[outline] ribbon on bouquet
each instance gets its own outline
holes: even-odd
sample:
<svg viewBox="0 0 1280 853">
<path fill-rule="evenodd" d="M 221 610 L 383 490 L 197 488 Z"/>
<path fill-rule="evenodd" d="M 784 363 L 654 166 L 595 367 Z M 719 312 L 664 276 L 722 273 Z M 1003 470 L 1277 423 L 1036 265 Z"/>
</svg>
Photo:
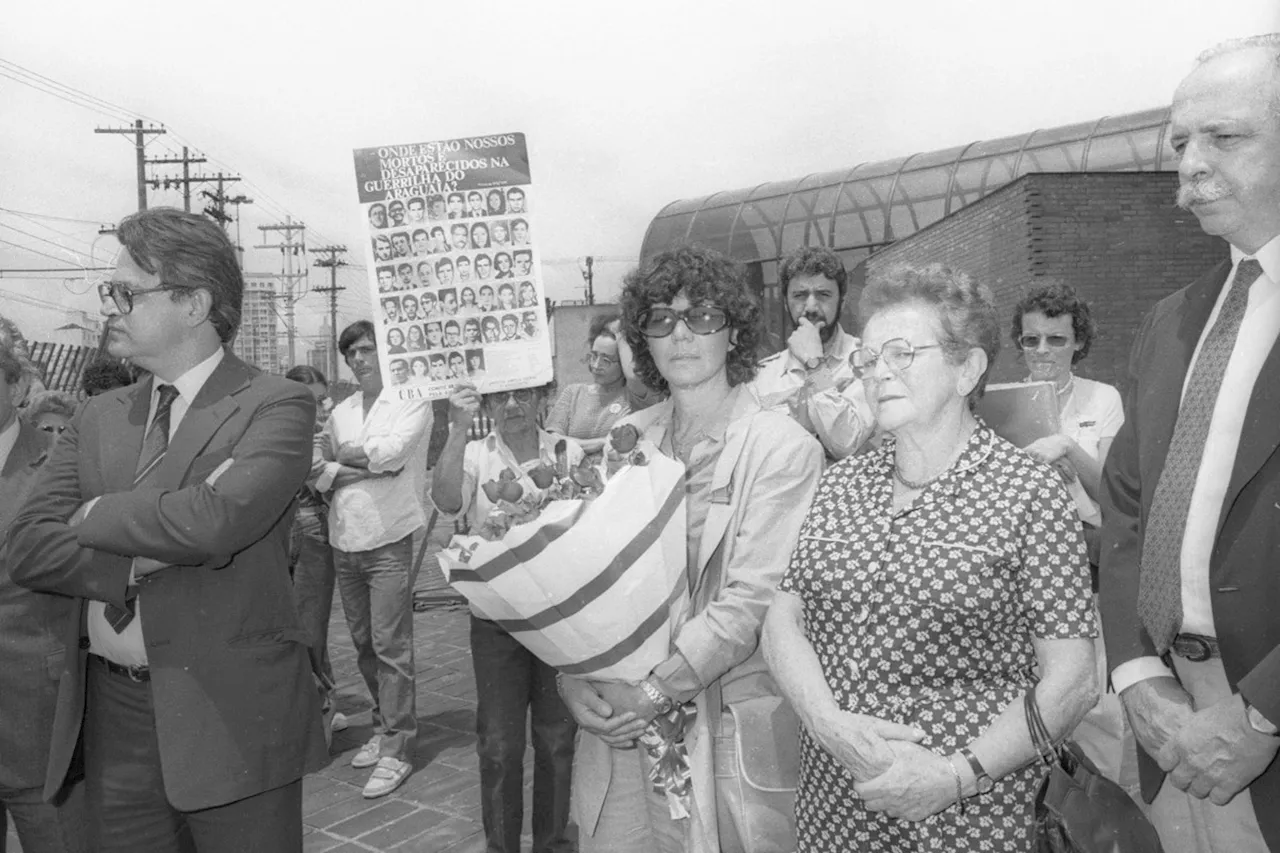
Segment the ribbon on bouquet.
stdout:
<svg viewBox="0 0 1280 853">
<path fill-rule="evenodd" d="M 689 818 L 692 792 L 692 777 L 685 735 L 691 729 L 697 713 L 694 703 L 687 703 L 653 719 L 638 740 L 651 761 L 648 776 L 654 792 L 665 796 L 672 820 Z"/>
</svg>

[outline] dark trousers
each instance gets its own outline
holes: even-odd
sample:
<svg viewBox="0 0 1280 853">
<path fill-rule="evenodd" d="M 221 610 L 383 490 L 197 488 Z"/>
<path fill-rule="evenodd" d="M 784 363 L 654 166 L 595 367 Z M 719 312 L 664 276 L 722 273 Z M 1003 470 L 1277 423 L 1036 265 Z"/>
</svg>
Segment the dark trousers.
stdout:
<svg viewBox="0 0 1280 853">
<path fill-rule="evenodd" d="M 0 853 L 3 853 L 5 832 L 3 814 L 7 810 L 15 826 L 23 853 L 87 853 L 90 849 L 88 819 L 83 782 L 77 782 L 64 789 L 54 803 L 44 803 L 41 788 L 12 789 L 0 787 Z"/>
<path fill-rule="evenodd" d="M 91 825 L 97 853 L 302 853 L 301 780 L 231 803 L 197 811 L 180 812 L 169 803 L 164 788 L 150 684 L 111 673 L 96 658 L 90 657 L 84 737 L 86 788 Z"/>
<path fill-rule="evenodd" d="M 526 744 L 526 727 L 530 712 L 534 763 L 532 831 L 532 853 L 556 853 L 575 849 L 566 832 L 569 819 L 571 780 L 576 726 L 556 688 L 554 669 L 539 660 L 495 623 L 472 616 L 470 638 L 477 690 L 477 727 L 483 821 L 488 853 L 519 853 L 523 816 L 523 763 Z"/>
</svg>

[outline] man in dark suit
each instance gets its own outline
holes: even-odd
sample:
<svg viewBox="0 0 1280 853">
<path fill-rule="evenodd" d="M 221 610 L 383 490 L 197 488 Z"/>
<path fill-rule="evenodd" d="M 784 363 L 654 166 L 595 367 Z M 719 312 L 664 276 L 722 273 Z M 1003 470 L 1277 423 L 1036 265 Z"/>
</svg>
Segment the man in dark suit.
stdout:
<svg viewBox="0 0 1280 853">
<path fill-rule="evenodd" d="M 1141 749 L 1142 789 L 1167 851 L 1280 852 L 1280 735 L 1280 382 L 1280 114 L 1280 33 L 1227 43 L 1206 53 L 1174 94 L 1170 139 L 1179 157 L 1179 205 L 1194 212 L 1204 230 L 1229 242 L 1231 258 L 1198 282 L 1161 301 L 1144 322 L 1131 356 L 1126 419 L 1105 463 L 1103 497 L 1102 612 L 1113 685 L 1121 696 Z"/>
<path fill-rule="evenodd" d="M 74 601 L 64 596 L 34 592 L 13 584 L 7 563 L 0 558 L 0 804 L 12 814 L 24 853 L 82 853 L 89 849 L 83 786 L 78 781 L 65 786 L 50 804 L 43 802 L 43 791 L 56 698 L 63 667 L 64 644 L 61 629 L 72 616 Z M 47 457 L 51 436 L 18 418 L 16 404 L 24 393 L 32 368 L 13 346 L 0 341 L 0 540 L 5 537 Z"/>
<path fill-rule="evenodd" d="M 116 234 L 122 245 L 112 280 L 99 286 L 110 352 L 152 373 L 149 379 L 89 400 L 56 445 L 11 530 L 7 561 L 18 584 L 75 597 L 79 606 L 68 624 L 68 658 L 58 700 L 45 792 L 48 797 L 62 785 L 79 742 L 83 748 L 87 795 L 98 852 L 282 853 L 301 850 L 301 777 L 327 759 L 319 705 L 302 628 L 291 599 L 286 552 L 295 494 L 309 471 L 316 401 L 304 385 L 261 373 L 226 350 L 240 320 L 243 280 L 232 245 L 217 226 L 201 217 L 163 208 L 139 212 L 120 222 Z"/>
</svg>

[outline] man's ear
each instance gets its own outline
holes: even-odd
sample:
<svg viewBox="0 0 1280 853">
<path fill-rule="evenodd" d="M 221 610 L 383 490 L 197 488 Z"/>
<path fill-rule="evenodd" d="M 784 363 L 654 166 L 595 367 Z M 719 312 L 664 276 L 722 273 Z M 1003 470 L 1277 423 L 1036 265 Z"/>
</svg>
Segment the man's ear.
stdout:
<svg viewBox="0 0 1280 853">
<path fill-rule="evenodd" d="M 212 320 L 211 314 L 212 308 L 212 294 L 205 288 L 196 288 L 188 292 L 189 309 L 188 316 L 192 328 L 207 320 Z"/>
</svg>

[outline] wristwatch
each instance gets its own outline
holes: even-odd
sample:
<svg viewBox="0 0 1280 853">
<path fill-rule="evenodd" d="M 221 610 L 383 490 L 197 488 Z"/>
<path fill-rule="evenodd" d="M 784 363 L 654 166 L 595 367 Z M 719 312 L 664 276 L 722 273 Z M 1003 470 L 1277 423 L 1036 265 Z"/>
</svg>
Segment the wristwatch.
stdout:
<svg viewBox="0 0 1280 853">
<path fill-rule="evenodd" d="M 640 681 L 640 687 L 653 704 L 658 715 L 664 715 L 671 711 L 675 705 L 674 700 L 666 695 L 649 681 L 647 679 Z"/>
<path fill-rule="evenodd" d="M 983 794 L 989 793 L 994 787 L 994 780 L 989 776 L 981 763 L 969 748 L 965 747 L 959 751 L 962 756 L 968 763 L 976 778 L 977 794 Z"/>
<path fill-rule="evenodd" d="M 1253 729 L 1261 734 L 1272 736 L 1280 736 L 1280 728 L 1269 720 L 1256 708 L 1246 701 L 1245 706 L 1247 719 L 1249 724 Z"/>
</svg>

